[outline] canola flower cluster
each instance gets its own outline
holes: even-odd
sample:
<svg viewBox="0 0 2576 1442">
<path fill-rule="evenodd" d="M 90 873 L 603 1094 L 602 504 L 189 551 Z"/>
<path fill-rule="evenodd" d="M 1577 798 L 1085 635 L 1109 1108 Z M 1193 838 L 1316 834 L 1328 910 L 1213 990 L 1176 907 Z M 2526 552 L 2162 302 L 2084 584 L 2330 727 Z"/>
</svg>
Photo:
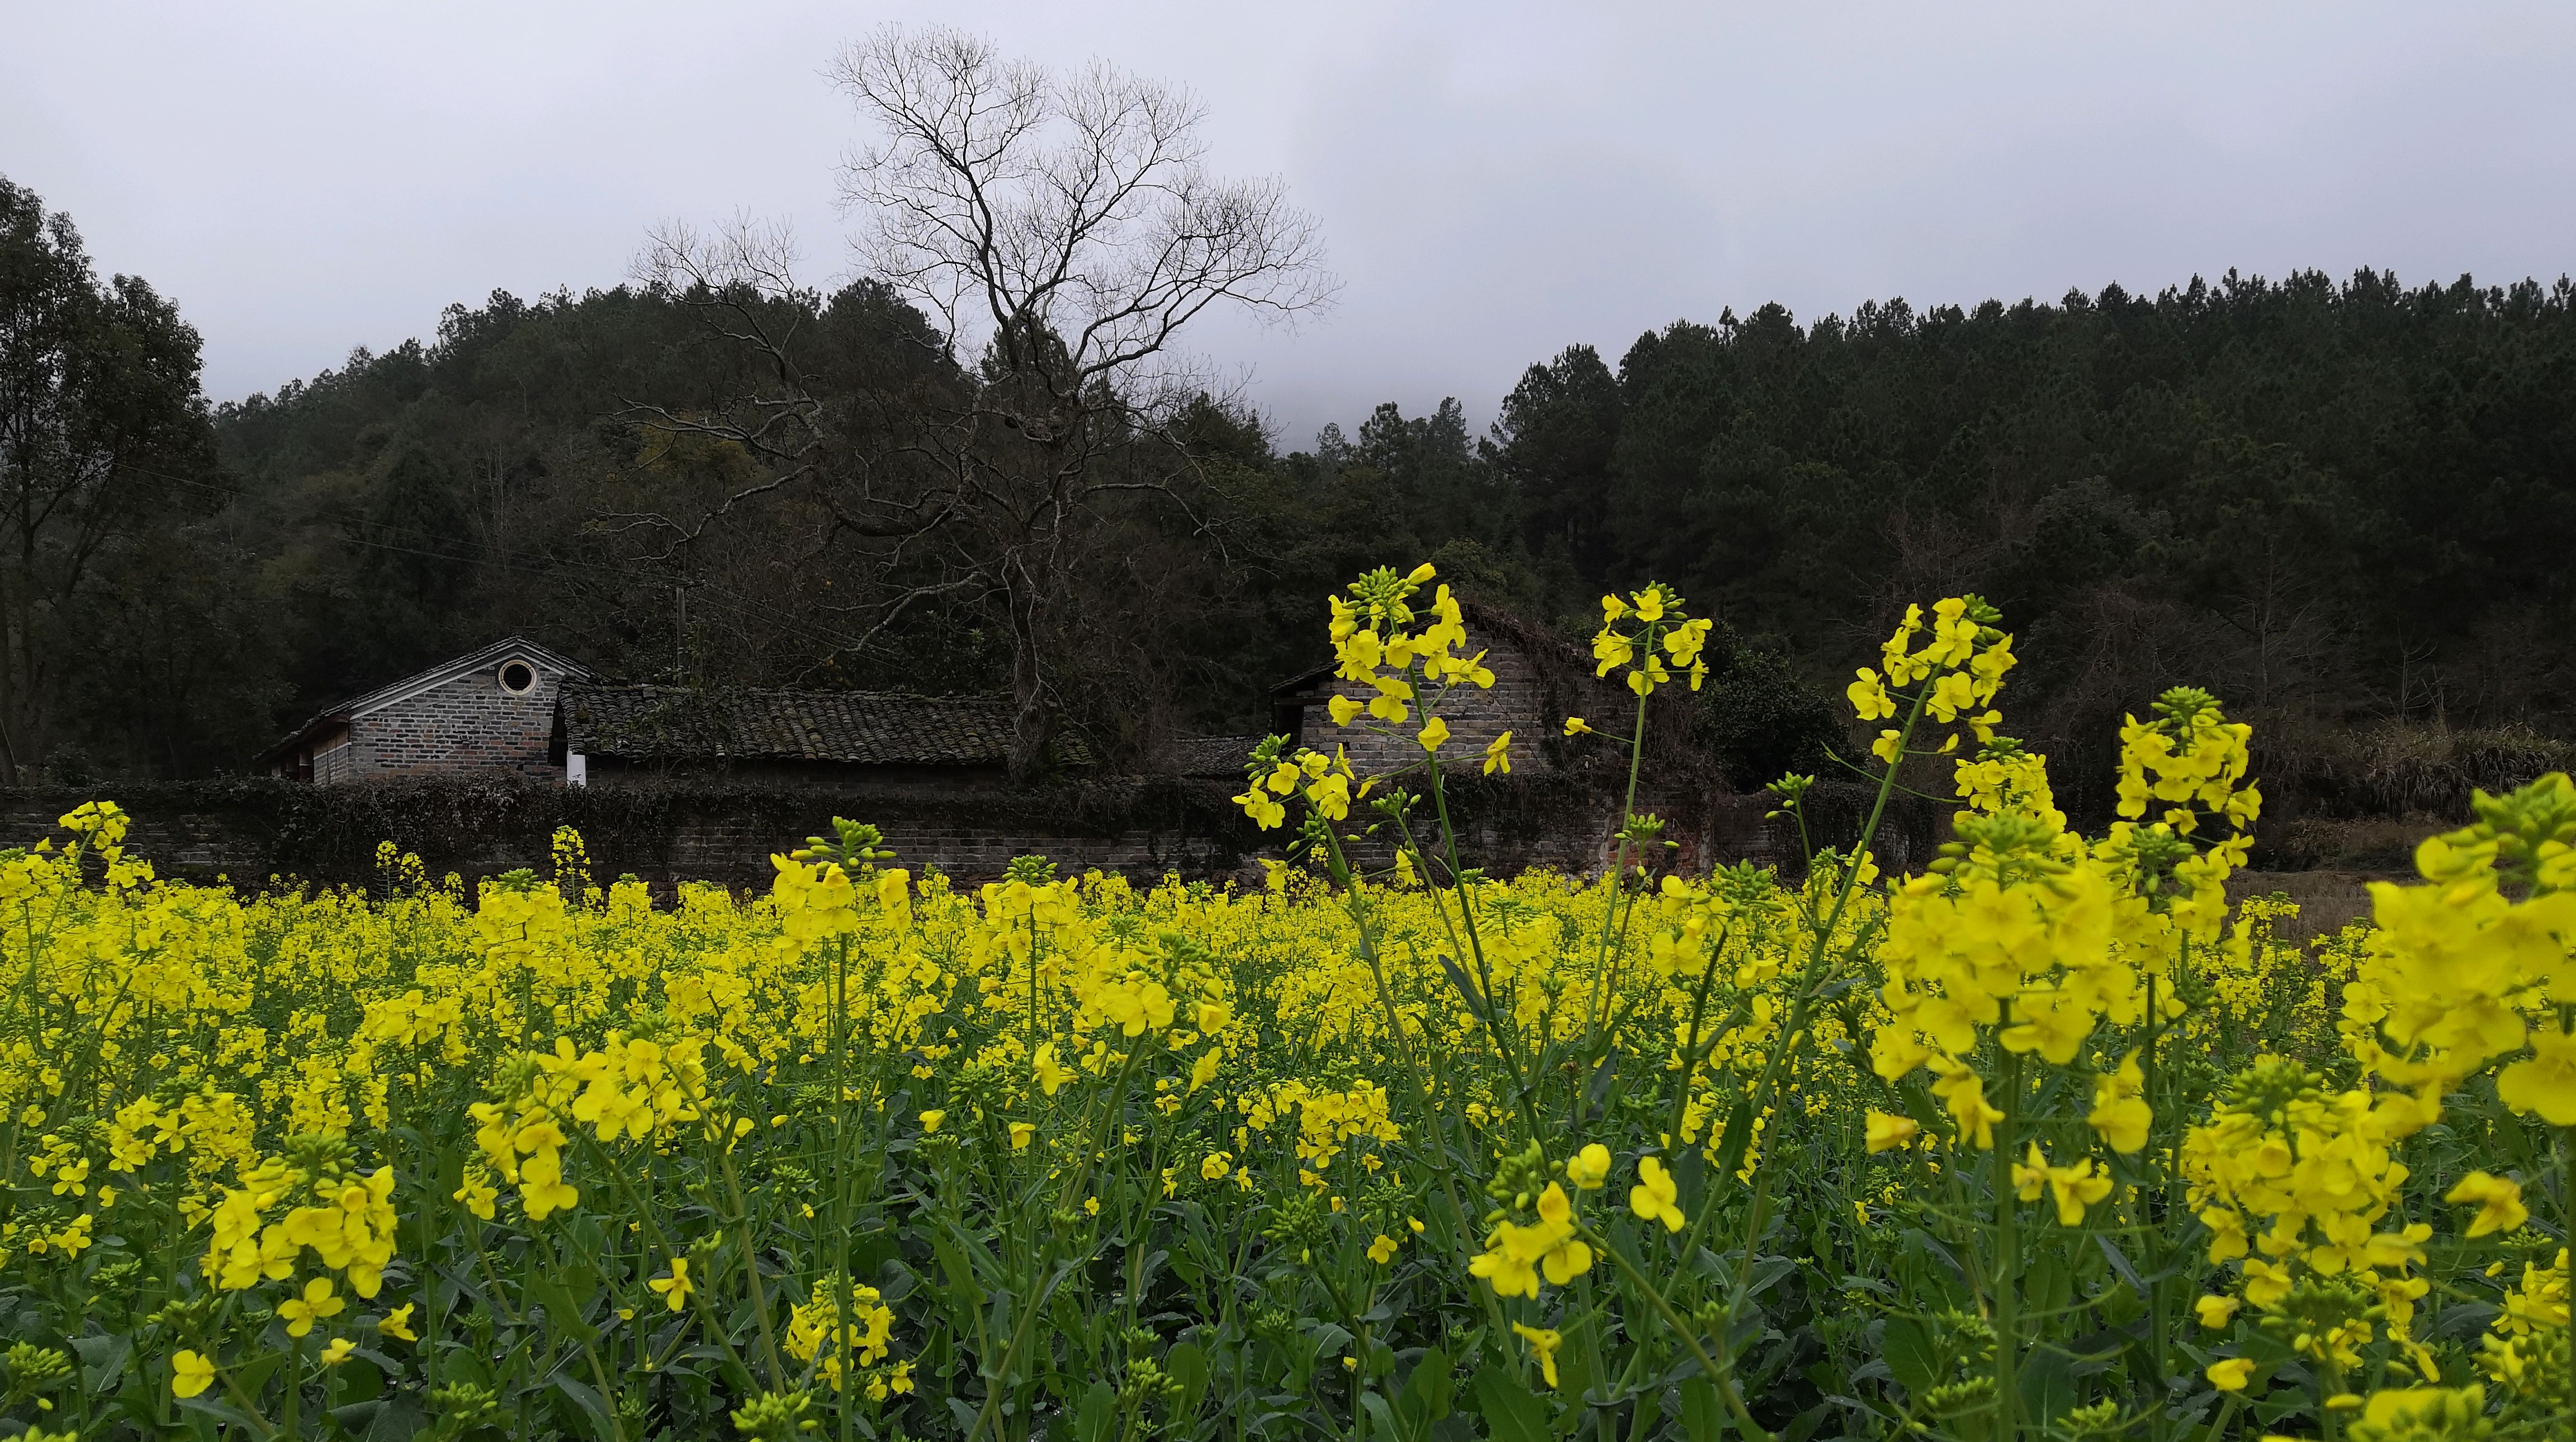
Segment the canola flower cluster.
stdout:
<svg viewBox="0 0 2576 1442">
<path fill-rule="evenodd" d="M 0 1149 L 0 1419 L 26 1437 L 835 1438 L 1516 1438 L 2032 1437 L 2460 1439 L 2559 1436 L 2575 1413 L 2567 1250 L 2576 1075 L 2576 785 L 2544 777 L 2420 849 L 2421 883 L 2378 887 L 2372 921 L 2304 942 L 2287 901 L 2227 898 L 2261 813 L 2245 728 L 2205 692 L 2168 691 L 2124 726 L 2114 819 L 2084 835 L 2056 804 L 2045 761 L 2004 732 L 2014 638 L 1975 596 L 1910 609 L 1848 694 L 1869 743 L 1844 764 L 1869 820 L 1836 832 L 1809 776 L 1771 788 L 1795 864 L 1675 872 L 1637 785 L 1668 683 L 1700 683 L 1711 625 L 1661 585 L 1606 599 L 1592 658 L 1637 707 L 1617 728 L 1563 717 L 1563 734 L 1629 780 L 1594 876 L 1488 877 L 1460 845 L 1451 778 L 1510 771 L 1514 740 L 1449 755 L 1457 700 L 1494 683 L 1458 598 L 1424 567 L 1365 575 L 1330 607 L 1338 728 L 1396 739 L 1404 765 L 1363 775 L 1346 745 L 1258 747 L 1237 804 L 1287 845 L 1251 887 L 1066 875 L 1034 857 L 980 888 L 898 868 L 875 829 L 847 820 L 777 860 L 765 895 L 594 881 L 568 832 L 550 873 L 437 883 L 388 846 L 375 889 L 251 894 L 158 881 L 104 802 L 63 816 L 60 837 L 0 857 L 0 1083 L 11 1124 Z M 1883 866 L 1876 824 L 1897 791 L 1949 791 L 1951 840 L 1919 872 Z"/>
</svg>

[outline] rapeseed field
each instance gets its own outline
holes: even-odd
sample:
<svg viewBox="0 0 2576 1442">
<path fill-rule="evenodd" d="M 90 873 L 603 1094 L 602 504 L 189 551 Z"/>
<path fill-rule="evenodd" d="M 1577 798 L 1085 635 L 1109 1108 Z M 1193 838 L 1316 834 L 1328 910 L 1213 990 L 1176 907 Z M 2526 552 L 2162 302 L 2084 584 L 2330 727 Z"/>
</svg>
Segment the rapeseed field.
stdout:
<svg viewBox="0 0 2576 1442">
<path fill-rule="evenodd" d="M 2013 639 L 1974 596 L 1911 611 L 1848 696 L 1878 740 L 1849 764 L 1879 787 L 1869 830 L 1791 866 L 1672 875 L 1656 818 L 1607 816 L 1601 875 L 1488 877 L 1459 849 L 1441 764 L 1508 769 L 1513 739 L 1455 758 L 1442 705 L 1492 678 L 1454 600 L 1429 569 L 1373 572 L 1333 602 L 1329 636 L 1353 689 L 1331 719 L 1406 737 L 1423 762 L 1391 776 L 1273 739 L 1251 757 L 1240 805 L 1284 842 L 1264 888 L 1132 884 L 1024 860 L 980 890 L 908 872 L 856 821 L 780 856 L 768 895 L 594 882 L 569 832 L 550 871 L 443 885 L 388 847 L 375 890 L 251 895 L 157 881 L 110 804 L 68 814 L 57 839 L 0 856 L 2 1431 L 34 1438 L 911 1438 L 966 1442 L 1468 1442 L 1875 1438 L 2464 1439 L 2570 1435 L 2569 1186 L 2576 1083 L 2576 785 L 2549 775 L 2420 847 L 2421 882 L 2377 888 L 2375 921 L 2307 946 L 2283 940 L 2286 902 L 2225 900 L 2261 809 L 2243 727 L 2189 689 L 2154 698 L 2123 731 L 2118 823 L 2083 837 L 2053 803 L 2045 763 L 2003 730 Z M 1661 586 L 1606 600 L 1594 658 L 1636 710 L 1563 725 L 1631 768 L 1670 689 L 1697 685 L 1707 624 Z M 1921 875 L 1889 875 L 1868 848 L 1889 799 L 1934 777 L 1957 837 Z M 1771 788 L 1800 835 L 1809 777 Z"/>
</svg>

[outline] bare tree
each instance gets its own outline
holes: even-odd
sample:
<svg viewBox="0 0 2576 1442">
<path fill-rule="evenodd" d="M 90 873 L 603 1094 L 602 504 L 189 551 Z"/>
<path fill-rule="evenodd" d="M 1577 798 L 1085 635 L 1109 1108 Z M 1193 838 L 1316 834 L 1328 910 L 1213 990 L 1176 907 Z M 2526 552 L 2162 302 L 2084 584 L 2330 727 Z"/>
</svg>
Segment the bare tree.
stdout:
<svg viewBox="0 0 2576 1442">
<path fill-rule="evenodd" d="M 764 458 L 765 476 L 678 533 L 683 545 L 723 511 L 792 485 L 822 492 L 831 521 L 829 541 L 867 548 L 875 581 L 855 643 L 871 642 L 922 601 L 988 600 L 1008 617 L 1014 714 L 1012 772 L 1023 779 L 1044 767 L 1063 715 L 1062 667 L 1078 645 L 1070 584 L 1112 493 L 1170 490 L 1152 469 L 1108 463 L 1154 435 L 1202 385 L 1175 339 L 1195 318 L 1219 306 L 1285 318 L 1326 304 L 1332 292 L 1314 220 L 1290 206 L 1277 179 L 1219 180 L 1204 167 L 1201 105 L 1187 93 L 1094 63 L 1064 75 L 1001 58 L 989 42 L 951 30 L 887 28 L 845 49 L 829 73 L 879 133 L 841 168 L 842 201 L 863 223 L 856 250 L 875 286 L 919 309 L 942 365 L 857 392 L 822 383 L 796 330 L 816 308 L 794 279 L 794 255 L 783 234 L 746 223 L 711 239 L 677 228 L 658 235 L 644 265 L 646 279 L 700 303 L 725 333 L 764 358 L 764 388 L 715 417 L 644 411 L 659 426 L 720 434 Z M 851 446 L 854 425 L 875 439 Z"/>
</svg>

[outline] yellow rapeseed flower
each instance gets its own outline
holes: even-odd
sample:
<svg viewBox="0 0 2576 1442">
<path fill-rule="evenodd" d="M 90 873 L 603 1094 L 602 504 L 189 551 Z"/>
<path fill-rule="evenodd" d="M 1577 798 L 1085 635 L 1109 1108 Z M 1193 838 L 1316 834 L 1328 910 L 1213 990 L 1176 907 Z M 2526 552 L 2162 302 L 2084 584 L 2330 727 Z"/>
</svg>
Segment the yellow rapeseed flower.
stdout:
<svg viewBox="0 0 2576 1442">
<path fill-rule="evenodd" d="M 217 1370 L 208 1358 L 193 1350 L 182 1349 L 172 1356 L 172 1390 L 174 1395 L 181 1398 L 195 1397 L 206 1391 L 217 1375 Z"/>
<path fill-rule="evenodd" d="M 1567 1164 L 1567 1179 L 1580 1190 L 1598 1190 L 1604 1186 L 1612 1164 L 1611 1154 L 1605 1145 L 1596 1142 L 1584 1146 Z"/>
<path fill-rule="evenodd" d="M 1540 1366 L 1544 1384 L 1552 1389 L 1560 1385 L 1555 1356 L 1562 1343 L 1562 1336 L 1557 1330 L 1536 1328 L 1514 1322 L 1513 1331 L 1530 1343 L 1533 1354 Z"/>
<path fill-rule="evenodd" d="M 1671 1232 L 1680 1232 L 1687 1220 L 1677 1204 L 1678 1186 L 1657 1157 L 1647 1156 L 1638 1161 L 1639 1183 L 1631 1189 L 1629 1203 L 1632 1213 L 1647 1222 L 1660 1221 Z"/>
<path fill-rule="evenodd" d="M 688 1273 L 688 1259 L 684 1257 L 672 1257 L 669 1264 L 670 1276 L 647 1281 L 648 1289 L 664 1297 L 668 1310 L 675 1313 L 683 1310 L 695 1290 Z"/>
<path fill-rule="evenodd" d="M 2470 1238 L 2517 1230 L 2528 1220 L 2529 1212 L 2522 1201 L 2520 1185 L 2509 1179 L 2496 1177 L 2482 1170 L 2473 1170 L 2461 1179 L 2445 1196 L 2447 1203 L 2477 1205 L 2481 1209 L 2464 1234 Z"/>
<path fill-rule="evenodd" d="M 1919 1124 L 1910 1117 L 1870 1109 L 1865 1116 L 1865 1149 L 1870 1155 L 1909 1146 L 1920 1130 Z"/>
<path fill-rule="evenodd" d="M 307 1282 L 300 1295 L 279 1304 L 276 1310 L 279 1318 L 286 1323 L 289 1335 L 299 1338 L 310 1334 L 317 1322 L 330 1319 L 343 1311 L 347 1303 L 336 1295 L 333 1283 L 327 1277 L 314 1277 Z"/>
<path fill-rule="evenodd" d="M 410 1342 L 418 1342 L 418 1336 L 411 1326 L 411 1319 L 416 1304 L 407 1303 L 379 1319 L 376 1325 L 378 1333 L 386 1338 Z"/>
</svg>

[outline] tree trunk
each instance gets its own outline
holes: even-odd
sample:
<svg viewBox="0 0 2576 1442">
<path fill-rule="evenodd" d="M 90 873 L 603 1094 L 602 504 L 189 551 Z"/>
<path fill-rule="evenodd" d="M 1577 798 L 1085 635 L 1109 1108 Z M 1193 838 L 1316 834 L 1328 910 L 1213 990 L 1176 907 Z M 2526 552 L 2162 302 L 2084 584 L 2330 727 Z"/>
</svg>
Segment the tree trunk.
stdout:
<svg viewBox="0 0 2576 1442">
<path fill-rule="evenodd" d="M 1060 717 L 1044 683 L 1042 664 L 1049 628 L 1043 624 L 1043 586 L 1024 570 L 1012 580 L 1008 602 L 1012 634 L 1012 735 L 1008 758 L 1008 775 L 1013 784 L 1027 784 L 1039 778 L 1049 766 Z"/>
</svg>

